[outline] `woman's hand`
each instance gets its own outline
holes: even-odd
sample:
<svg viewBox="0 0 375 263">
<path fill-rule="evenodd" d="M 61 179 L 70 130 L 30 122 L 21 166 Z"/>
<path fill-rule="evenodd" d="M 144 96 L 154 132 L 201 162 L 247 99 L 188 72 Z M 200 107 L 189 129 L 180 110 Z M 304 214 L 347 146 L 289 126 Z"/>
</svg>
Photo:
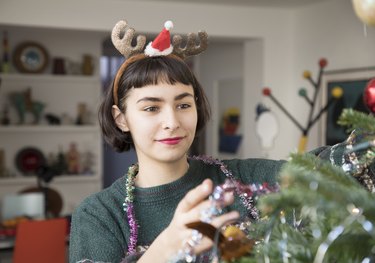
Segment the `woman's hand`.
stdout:
<svg viewBox="0 0 375 263">
<path fill-rule="evenodd" d="M 167 228 L 158 236 L 145 254 L 141 259 L 141 260 L 148 254 L 153 254 L 153 250 L 158 253 L 159 257 L 163 254 L 162 258 L 160 258 L 160 262 L 166 262 L 177 255 L 178 251 L 186 247 L 188 241 L 191 239 L 193 231 L 192 229 L 187 228 L 186 224 L 193 222 L 200 221 L 202 212 L 211 207 L 211 201 L 206 199 L 213 192 L 213 184 L 211 180 L 207 179 L 204 182 L 187 193 L 185 197 L 181 200 L 176 209 L 173 219 Z M 214 217 L 210 223 L 217 228 L 220 227 L 226 223 L 238 219 L 239 214 L 236 210 L 231 212 Z M 212 247 L 213 243 L 210 239 L 203 237 L 202 241 L 196 246 L 193 249 L 194 254 L 198 254 Z M 224 197 L 223 206 L 226 206 L 232 203 L 234 199 L 232 193 L 227 193 Z"/>
</svg>

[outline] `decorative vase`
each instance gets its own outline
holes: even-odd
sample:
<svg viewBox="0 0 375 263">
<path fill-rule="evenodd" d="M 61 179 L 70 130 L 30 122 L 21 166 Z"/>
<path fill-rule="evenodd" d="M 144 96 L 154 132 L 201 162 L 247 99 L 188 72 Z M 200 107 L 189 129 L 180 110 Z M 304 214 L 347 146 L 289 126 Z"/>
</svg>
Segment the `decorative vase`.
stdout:
<svg viewBox="0 0 375 263">
<path fill-rule="evenodd" d="M 94 70 L 93 60 L 92 56 L 88 55 L 84 55 L 83 57 L 82 70 L 82 74 L 85 75 L 92 75 Z"/>
</svg>

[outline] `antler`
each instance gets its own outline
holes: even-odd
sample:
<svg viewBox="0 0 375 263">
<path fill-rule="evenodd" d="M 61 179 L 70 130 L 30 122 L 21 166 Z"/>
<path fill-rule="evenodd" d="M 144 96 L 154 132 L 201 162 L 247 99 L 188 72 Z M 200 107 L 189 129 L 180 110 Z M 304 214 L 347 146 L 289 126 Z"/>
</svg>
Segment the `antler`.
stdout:
<svg viewBox="0 0 375 263">
<path fill-rule="evenodd" d="M 135 54 L 143 52 L 143 48 L 144 48 L 146 41 L 146 36 L 142 35 L 137 36 L 137 42 L 136 46 L 132 47 L 132 40 L 136 31 L 132 28 L 130 28 L 126 29 L 128 23 L 124 20 L 120 20 L 114 27 L 112 31 L 111 38 L 114 45 L 119 52 L 127 58 Z M 122 37 L 121 39 L 121 35 L 124 31 L 125 32 Z"/>
<path fill-rule="evenodd" d="M 190 32 L 187 36 L 187 42 L 185 48 L 181 48 L 182 38 L 180 35 L 175 35 L 173 38 L 173 54 L 177 55 L 183 59 L 190 56 L 196 55 L 202 52 L 207 48 L 208 44 L 208 36 L 206 32 L 204 31 L 199 31 L 198 34 L 200 40 L 200 44 L 198 46 L 196 43 L 196 34 Z"/>
</svg>

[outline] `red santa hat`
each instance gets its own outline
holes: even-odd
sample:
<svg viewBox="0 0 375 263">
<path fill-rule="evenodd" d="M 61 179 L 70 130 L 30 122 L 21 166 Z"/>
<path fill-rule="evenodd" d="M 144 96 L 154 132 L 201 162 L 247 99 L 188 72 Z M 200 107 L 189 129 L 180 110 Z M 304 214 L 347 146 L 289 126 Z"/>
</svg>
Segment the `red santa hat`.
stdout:
<svg viewBox="0 0 375 263">
<path fill-rule="evenodd" d="M 173 50 L 173 47 L 170 42 L 170 34 L 169 30 L 173 28 L 173 24 L 172 21 L 166 21 L 164 24 L 164 28 L 154 40 L 154 41 L 150 42 L 145 49 L 144 52 L 147 56 L 165 56 L 171 54 Z"/>
</svg>

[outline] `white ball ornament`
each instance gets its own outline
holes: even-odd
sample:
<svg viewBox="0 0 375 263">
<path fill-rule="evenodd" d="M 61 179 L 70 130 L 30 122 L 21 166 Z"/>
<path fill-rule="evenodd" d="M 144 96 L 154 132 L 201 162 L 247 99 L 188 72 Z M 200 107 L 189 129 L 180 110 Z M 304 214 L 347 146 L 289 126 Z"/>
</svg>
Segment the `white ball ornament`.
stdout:
<svg viewBox="0 0 375 263">
<path fill-rule="evenodd" d="M 354 10 L 356 14 L 360 19 L 361 21 L 367 25 L 371 26 L 375 26 L 375 0 L 352 0 Z"/>
<path fill-rule="evenodd" d="M 169 20 L 167 21 L 166 21 L 164 25 L 165 29 L 169 30 L 168 31 L 173 28 L 173 22 Z"/>
</svg>

